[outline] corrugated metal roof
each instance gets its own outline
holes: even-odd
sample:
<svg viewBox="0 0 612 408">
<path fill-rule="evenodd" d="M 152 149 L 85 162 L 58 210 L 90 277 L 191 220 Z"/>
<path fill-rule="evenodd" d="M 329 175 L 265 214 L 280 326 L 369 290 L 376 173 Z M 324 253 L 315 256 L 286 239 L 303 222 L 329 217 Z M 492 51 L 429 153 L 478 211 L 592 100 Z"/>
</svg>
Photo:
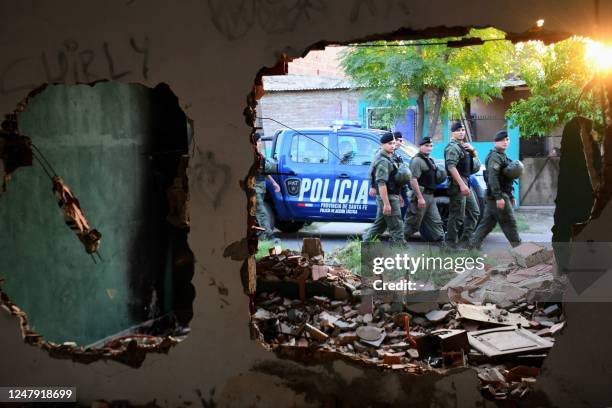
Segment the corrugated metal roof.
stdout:
<svg viewBox="0 0 612 408">
<path fill-rule="evenodd" d="M 357 88 L 350 79 L 323 77 L 319 76 L 290 74 L 290 75 L 263 76 L 264 90 L 268 92 L 307 91 L 312 90 L 329 90 Z M 524 80 L 517 78 L 510 78 L 502 81 L 501 86 L 505 88 L 508 87 L 523 86 L 527 84 Z"/>
<path fill-rule="evenodd" d="M 268 92 L 299 91 L 316 90 L 323 90 L 346 89 L 355 88 L 349 79 L 335 78 L 307 75 L 299 75 L 293 74 L 291 75 L 263 76 L 264 90 Z"/>
<path fill-rule="evenodd" d="M 516 78 L 506 79 L 501 83 L 504 88 L 508 87 L 512 87 L 525 86 L 527 85 L 525 81 L 519 78 L 514 77 Z"/>
</svg>

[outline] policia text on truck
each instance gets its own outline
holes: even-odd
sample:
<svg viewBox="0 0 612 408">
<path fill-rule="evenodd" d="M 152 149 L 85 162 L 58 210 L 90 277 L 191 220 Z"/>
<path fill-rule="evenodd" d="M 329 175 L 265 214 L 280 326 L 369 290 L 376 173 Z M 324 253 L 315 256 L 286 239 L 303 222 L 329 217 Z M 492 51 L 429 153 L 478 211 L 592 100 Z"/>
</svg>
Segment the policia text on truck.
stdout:
<svg viewBox="0 0 612 408">
<path fill-rule="evenodd" d="M 298 231 L 305 222 L 325 221 L 348 222 L 379 222 L 393 214 L 396 218 L 398 202 L 400 211 L 400 224 L 404 230 L 399 238 L 394 222 L 397 218 L 384 223 L 385 229 L 390 229 L 391 240 L 401 242 L 405 240 L 404 232 L 409 236 L 415 232 L 414 223 L 424 239 L 441 243 L 443 235 L 438 230 L 439 222 L 434 222 L 434 227 L 427 228 L 424 214 L 419 228 L 418 215 L 423 209 L 423 200 L 427 211 L 436 206 L 439 213 L 448 212 L 448 191 L 444 173 L 440 165 L 427 159 L 427 150 L 434 146 L 429 139 L 421 140 L 419 149 L 409 143 L 396 143 L 393 133 L 372 129 L 363 129 L 353 126 L 340 125 L 327 128 L 293 129 L 289 128 L 276 131 L 273 137 L 262 138 L 267 145 L 265 169 L 262 164 L 262 174 L 271 174 L 278 188 L 268 178 L 264 206 L 271 224 L 284 232 Z M 469 190 L 479 201 L 484 201 L 484 187 L 477 181 L 481 174 L 476 172 L 479 164 L 470 145 L 461 142 L 461 154 L 454 167 Z M 404 204 L 401 198 L 404 188 L 399 181 L 395 185 L 402 164 L 411 166 L 414 182 L 421 193 L 421 200 L 415 192 L 415 186 L 411 186 L 410 197 Z M 478 245 L 477 235 L 465 234 L 460 238 L 471 245 Z M 370 228 L 363 238 L 370 239 L 383 232 Z M 414 209 L 407 211 L 403 223 L 401 217 L 402 209 L 410 206 L 412 201 Z M 371 196 L 372 176 L 378 193 L 376 199 Z M 375 167 L 381 167 L 380 174 L 376 175 L 369 170 Z M 385 205 L 384 194 L 381 184 L 386 188 L 388 205 Z M 460 194 L 465 188 L 456 182 Z M 469 168 L 471 175 L 468 179 L 465 170 Z M 495 144 L 499 154 L 504 149 Z M 431 179 L 435 173 L 435 187 Z M 511 181 L 507 190 L 511 194 Z M 487 183 L 494 184 L 488 176 Z M 508 240 L 518 240 L 518 235 Z M 462 162 L 467 158 L 468 167 Z M 508 183 L 500 179 L 500 184 Z M 411 174 L 406 170 L 403 174 Z"/>
</svg>

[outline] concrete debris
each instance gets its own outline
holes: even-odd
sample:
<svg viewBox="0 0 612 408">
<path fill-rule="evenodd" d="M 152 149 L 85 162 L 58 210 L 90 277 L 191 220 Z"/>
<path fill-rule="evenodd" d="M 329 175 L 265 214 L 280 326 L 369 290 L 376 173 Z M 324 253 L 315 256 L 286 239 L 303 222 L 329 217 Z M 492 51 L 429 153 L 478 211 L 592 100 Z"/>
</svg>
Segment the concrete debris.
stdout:
<svg viewBox="0 0 612 408">
<path fill-rule="evenodd" d="M 319 238 L 304 238 L 303 241 L 302 254 L 307 257 L 312 258 L 319 256 L 324 256 L 324 252 Z"/>
<path fill-rule="evenodd" d="M 517 313 L 511 313 L 504 309 L 498 309 L 496 305 L 490 304 L 482 306 L 476 305 L 469 305 L 461 304 L 457 306 L 458 314 L 459 318 L 500 325 L 516 326 L 518 325 L 525 326 L 529 326 L 529 320 Z"/>
<path fill-rule="evenodd" d="M 433 302 L 407 303 L 391 298 L 373 296 L 371 289 L 361 278 L 341 266 L 327 263 L 322 251 L 309 249 L 299 253 L 286 250 L 276 255 L 262 258 L 257 265 L 257 287 L 252 318 L 252 329 L 272 349 L 279 353 L 303 358 L 315 352 L 318 356 L 331 355 L 388 369 L 419 373 L 466 366 L 474 367 L 478 370 L 483 392 L 492 398 L 501 399 L 519 398 L 529 392 L 544 357 L 565 323 L 560 304 L 530 303 L 525 298 L 531 287 L 523 287 L 524 282 L 553 280 L 551 264 L 537 264 L 525 269 L 513 263 L 478 272 L 467 271 L 447 285 L 448 295 Z M 303 246 L 311 248 L 321 244 L 314 242 Z M 526 368 L 516 368 L 518 360 Z M 528 261 L 532 255 L 522 252 Z M 481 304 L 485 298 L 493 304 Z"/>
<path fill-rule="evenodd" d="M 439 307 L 437 303 L 423 302 L 421 303 L 416 303 L 407 305 L 406 308 L 407 311 L 414 314 L 420 314 L 424 315 L 433 310 L 435 310 Z"/>
<path fill-rule="evenodd" d="M 544 309 L 543 312 L 546 316 L 551 317 L 560 314 L 560 307 L 556 304 L 554 304 Z"/>
<path fill-rule="evenodd" d="M 326 265 L 313 265 L 312 268 L 312 277 L 314 281 L 327 277 L 328 272 L 330 268 Z"/>
<path fill-rule="evenodd" d="M 62 359 L 66 359 L 85 364 L 89 364 L 101 360 L 113 360 L 127 365 L 133 368 L 139 368 L 145 360 L 146 354 L 151 352 L 167 354 L 172 347 L 185 340 L 189 332 L 188 328 L 183 328 L 178 335 L 156 336 L 136 333 L 114 338 L 99 347 L 90 347 L 78 346 L 73 342 L 66 342 L 59 344 L 46 340 L 29 326 L 26 313 L 13 304 L 0 285 L 0 305 L 13 315 L 19 318 L 24 342 L 28 344 L 37 346 L 48 352 L 51 357 Z"/>
<path fill-rule="evenodd" d="M 550 250 L 534 243 L 528 242 L 529 243 L 524 243 L 512 249 L 511 252 L 517 264 L 524 268 L 530 268 L 538 264 L 546 262 L 552 258 L 552 250 Z"/>
<path fill-rule="evenodd" d="M 433 310 L 428 313 L 427 313 L 425 317 L 430 321 L 436 323 L 440 322 L 445 320 L 451 312 L 450 310 Z"/>
<path fill-rule="evenodd" d="M 492 357 L 496 357 L 504 355 L 523 354 L 527 354 L 551 348 L 553 344 L 551 341 L 544 339 L 528 330 L 518 327 L 504 327 L 494 329 L 484 330 L 468 333 L 468 338 L 470 346 L 487 356 Z"/>
<path fill-rule="evenodd" d="M 527 394 L 533 387 L 535 383 L 535 377 L 540 374 L 538 367 L 518 366 L 508 370 L 501 366 L 496 367 L 476 368 L 482 387 L 482 393 L 497 400 L 515 399 L 519 399 Z"/>
<path fill-rule="evenodd" d="M 328 339 L 330 337 L 329 336 L 320 330 L 313 326 L 307 323 L 306 323 L 304 327 L 305 331 L 310 334 L 313 338 L 320 341 L 324 341 Z"/>
<path fill-rule="evenodd" d="M 358 328 L 356 333 L 359 338 L 363 340 L 370 341 L 375 341 L 381 338 L 382 336 L 382 331 L 379 329 L 375 327 L 369 326 L 363 326 Z"/>
</svg>

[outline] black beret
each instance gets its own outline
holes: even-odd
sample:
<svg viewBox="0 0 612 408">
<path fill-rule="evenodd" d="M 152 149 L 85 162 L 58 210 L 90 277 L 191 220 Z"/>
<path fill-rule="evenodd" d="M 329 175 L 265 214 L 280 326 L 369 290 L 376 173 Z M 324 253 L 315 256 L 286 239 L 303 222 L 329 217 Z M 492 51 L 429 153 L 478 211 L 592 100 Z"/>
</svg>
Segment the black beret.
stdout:
<svg viewBox="0 0 612 408">
<path fill-rule="evenodd" d="M 451 126 L 451 132 L 455 132 L 464 127 L 460 121 L 454 121 Z"/>
<path fill-rule="evenodd" d="M 494 139 L 497 143 L 497 141 L 501 141 L 506 138 L 508 138 L 508 136 L 507 131 L 503 130 L 502 130 L 498 132 L 497 132 Z"/>
<path fill-rule="evenodd" d="M 400 131 L 396 131 L 392 133 L 394 134 L 393 135 L 395 139 L 403 139 L 402 133 Z"/>
<path fill-rule="evenodd" d="M 430 137 L 424 137 L 424 139 L 423 137 L 419 143 L 420 146 L 427 144 L 433 143 Z"/>
<path fill-rule="evenodd" d="M 393 133 L 389 132 L 387 132 L 383 134 L 380 139 L 380 143 L 383 144 L 388 143 L 394 140 Z"/>
</svg>

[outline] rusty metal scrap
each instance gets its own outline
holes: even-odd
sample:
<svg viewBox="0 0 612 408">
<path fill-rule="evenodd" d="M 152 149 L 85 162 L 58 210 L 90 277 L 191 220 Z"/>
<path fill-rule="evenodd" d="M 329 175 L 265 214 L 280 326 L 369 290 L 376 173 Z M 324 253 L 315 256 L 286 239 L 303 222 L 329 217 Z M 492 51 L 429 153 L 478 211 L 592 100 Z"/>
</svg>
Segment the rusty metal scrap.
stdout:
<svg viewBox="0 0 612 408">
<path fill-rule="evenodd" d="M 53 184 L 53 190 L 58 201 L 58 204 L 63 213 L 65 223 L 69 228 L 73 230 L 79 239 L 83 244 L 87 253 L 92 254 L 97 253 L 100 245 L 101 233 L 95 229 L 91 228 L 82 211 L 78 200 L 64 182 L 62 178 L 58 176 L 54 176 L 52 180 Z"/>
</svg>

